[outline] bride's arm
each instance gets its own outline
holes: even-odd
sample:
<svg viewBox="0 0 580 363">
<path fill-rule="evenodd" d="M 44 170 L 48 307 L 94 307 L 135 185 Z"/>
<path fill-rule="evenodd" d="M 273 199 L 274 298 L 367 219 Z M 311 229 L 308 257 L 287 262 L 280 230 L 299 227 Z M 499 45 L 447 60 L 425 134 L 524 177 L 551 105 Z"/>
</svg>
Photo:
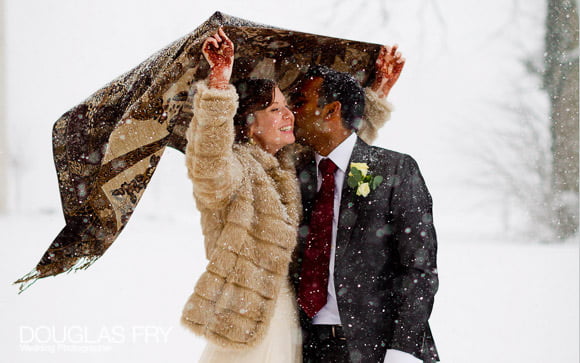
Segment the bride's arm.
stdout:
<svg viewBox="0 0 580 363">
<path fill-rule="evenodd" d="M 229 201 L 237 189 L 242 179 L 242 166 L 232 151 L 235 133 L 233 121 L 238 104 L 238 96 L 235 89 L 229 82 L 233 65 L 234 47 L 221 28 L 204 42 L 202 50 L 211 68 L 208 80 L 197 84 L 197 91 L 194 97 L 194 115 L 186 134 L 188 142 L 186 149 L 186 162 L 188 170 L 188 174 L 194 185 L 194 194 L 200 207 L 215 209 L 223 208 Z"/>
</svg>

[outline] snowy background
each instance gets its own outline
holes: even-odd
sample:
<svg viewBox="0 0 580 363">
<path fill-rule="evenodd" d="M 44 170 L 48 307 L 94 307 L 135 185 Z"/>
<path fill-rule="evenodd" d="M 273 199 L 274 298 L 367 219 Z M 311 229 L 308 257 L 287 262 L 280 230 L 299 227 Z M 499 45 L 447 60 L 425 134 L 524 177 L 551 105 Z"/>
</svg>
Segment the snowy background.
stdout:
<svg viewBox="0 0 580 363">
<path fill-rule="evenodd" d="M 478 155 L 485 145 L 492 145 L 501 156 L 503 143 L 494 141 L 494 131 L 517 124 L 514 114 L 504 110 L 526 99 L 536 111 L 547 116 L 548 104 L 537 79 L 527 74 L 522 59 L 543 53 L 544 1 L 470 0 L 407 0 L 375 1 L 223 1 L 219 3 L 181 0 L 148 1 L 126 0 L 4 0 L 6 109 L 9 168 L 7 174 L 9 185 L 9 214 L 0 217 L 0 362 L 160 362 L 196 362 L 205 342 L 178 326 L 181 309 L 205 265 L 199 222 L 181 153 L 168 148 L 130 223 L 109 251 L 87 271 L 41 280 L 20 296 L 10 283 L 30 270 L 64 225 L 52 157 L 51 128 L 59 116 L 117 76 L 129 70 L 157 50 L 196 28 L 216 10 L 254 21 L 300 31 L 385 44 L 398 43 L 408 62 L 391 98 L 397 109 L 377 140 L 378 145 L 410 154 L 418 161 L 434 199 L 434 216 L 439 238 L 440 288 L 430 322 L 443 362 L 579 362 L 579 299 L 578 240 L 555 244 L 528 233 L 527 214 L 498 183 L 497 188 L 482 188 L 478 180 L 484 168 Z"/>
</svg>

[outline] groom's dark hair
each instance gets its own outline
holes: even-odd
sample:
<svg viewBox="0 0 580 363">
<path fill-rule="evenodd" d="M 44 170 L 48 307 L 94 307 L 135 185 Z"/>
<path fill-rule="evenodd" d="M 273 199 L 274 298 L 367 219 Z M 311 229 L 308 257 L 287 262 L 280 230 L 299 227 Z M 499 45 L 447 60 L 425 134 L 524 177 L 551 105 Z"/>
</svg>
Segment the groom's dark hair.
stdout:
<svg viewBox="0 0 580 363">
<path fill-rule="evenodd" d="M 365 105 L 365 98 L 363 89 L 353 76 L 348 73 L 337 71 L 327 67 L 318 65 L 310 68 L 305 75 L 304 79 L 319 77 L 323 79 L 318 95 L 319 96 L 318 103 L 320 107 L 338 100 L 341 105 L 341 117 L 346 128 L 355 131 L 359 130 L 362 121 Z"/>
</svg>

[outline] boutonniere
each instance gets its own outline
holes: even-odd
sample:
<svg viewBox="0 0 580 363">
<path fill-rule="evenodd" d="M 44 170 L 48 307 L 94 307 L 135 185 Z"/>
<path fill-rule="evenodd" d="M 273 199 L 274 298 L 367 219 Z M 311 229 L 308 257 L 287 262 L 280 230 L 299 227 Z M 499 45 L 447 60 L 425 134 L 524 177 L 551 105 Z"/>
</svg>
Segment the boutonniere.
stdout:
<svg viewBox="0 0 580 363">
<path fill-rule="evenodd" d="M 368 170 L 369 168 L 367 163 L 356 163 L 352 162 L 354 163 L 350 163 L 350 170 L 347 181 L 348 185 L 352 188 L 356 189 L 356 195 L 365 197 L 369 194 L 371 190 L 375 190 L 383 181 L 383 177 L 379 175 L 375 176 L 369 174 Z"/>
</svg>

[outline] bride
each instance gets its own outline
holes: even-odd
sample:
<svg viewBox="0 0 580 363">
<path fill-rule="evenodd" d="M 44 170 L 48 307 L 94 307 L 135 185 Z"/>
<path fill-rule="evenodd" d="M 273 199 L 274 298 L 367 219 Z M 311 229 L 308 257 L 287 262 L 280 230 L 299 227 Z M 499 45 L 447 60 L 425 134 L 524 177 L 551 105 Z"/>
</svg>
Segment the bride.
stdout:
<svg viewBox="0 0 580 363">
<path fill-rule="evenodd" d="M 183 311 L 182 323 L 196 333 L 204 336 L 210 341 L 201 357 L 201 362 L 301 362 L 301 334 L 294 295 L 287 275 L 289 262 L 296 243 L 297 231 L 301 210 L 301 203 L 292 155 L 283 147 L 294 142 L 294 117 L 283 94 L 273 81 L 264 79 L 246 79 L 230 84 L 234 55 L 234 44 L 220 28 L 217 33 L 207 39 L 203 45 L 202 51 L 211 68 L 208 80 L 198 84 L 194 102 L 194 115 L 187 133 L 186 160 L 189 176 L 193 183 L 196 204 L 201 214 L 202 227 L 209 264 L 198 282 Z"/>
</svg>

